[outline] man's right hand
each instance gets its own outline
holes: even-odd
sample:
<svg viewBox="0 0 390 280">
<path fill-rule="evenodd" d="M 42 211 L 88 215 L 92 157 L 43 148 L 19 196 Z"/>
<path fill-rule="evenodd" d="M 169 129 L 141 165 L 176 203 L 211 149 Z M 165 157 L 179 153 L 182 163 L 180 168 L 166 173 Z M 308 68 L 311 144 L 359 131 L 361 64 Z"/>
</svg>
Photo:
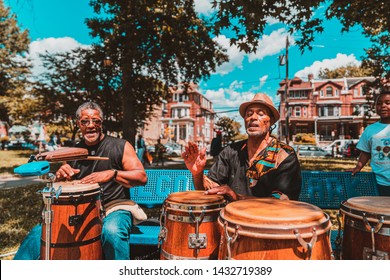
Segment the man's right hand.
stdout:
<svg viewBox="0 0 390 280">
<path fill-rule="evenodd" d="M 206 147 L 205 147 L 200 150 L 199 150 L 197 145 L 193 142 L 189 142 L 187 147 L 186 145 L 185 150 L 182 154 L 182 157 L 187 168 L 193 175 L 197 175 L 203 172 L 206 166 L 207 161 L 206 158 Z"/>
<path fill-rule="evenodd" d="M 65 164 L 61 166 L 56 173 L 56 181 L 60 181 L 65 179 L 68 180 L 72 180 L 72 176 L 79 173 L 80 171 L 80 169 L 73 169 L 69 164 Z"/>
</svg>

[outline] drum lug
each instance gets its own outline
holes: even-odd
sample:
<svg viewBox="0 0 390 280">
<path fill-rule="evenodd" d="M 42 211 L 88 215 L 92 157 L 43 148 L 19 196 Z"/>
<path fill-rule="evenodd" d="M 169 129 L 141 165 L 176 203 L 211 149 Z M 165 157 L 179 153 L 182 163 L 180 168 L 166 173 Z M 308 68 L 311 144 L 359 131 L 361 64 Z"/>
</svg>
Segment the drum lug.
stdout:
<svg viewBox="0 0 390 280">
<path fill-rule="evenodd" d="M 309 241 L 311 242 L 306 242 L 300 235 L 298 230 L 294 230 L 294 233 L 297 238 L 298 241 L 305 250 L 307 250 L 307 256 L 310 261 L 311 257 L 312 251 L 317 240 L 317 235 L 316 230 L 314 227 L 312 231 L 313 233 L 313 235 L 311 240 Z"/>
<path fill-rule="evenodd" d="M 368 254 L 367 257 L 370 257 L 367 259 L 373 259 L 373 257 L 379 257 L 379 250 L 377 254 L 376 252 L 375 239 L 375 233 L 378 233 L 381 228 L 382 228 L 384 221 L 384 216 L 381 216 L 379 221 L 375 227 L 372 227 L 367 218 L 366 213 L 363 213 L 363 218 L 364 224 L 367 230 L 370 231 L 371 235 L 371 242 L 372 242 L 371 246 L 371 250 L 366 252 L 366 250 L 363 250 L 363 258 L 366 259 L 366 254 Z"/>
<path fill-rule="evenodd" d="M 166 215 L 167 214 L 165 205 L 164 205 L 161 213 L 159 223 L 160 221 L 160 232 L 158 236 L 158 247 L 159 249 L 161 245 L 165 240 L 168 233 L 168 229 L 165 227 Z"/>
<path fill-rule="evenodd" d="M 224 223 L 224 229 L 227 245 L 227 255 L 226 259 L 229 260 L 231 260 L 231 244 L 235 242 L 238 236 L 238 233 L 239 225 L 236 225 L 234 234 L 232 235 L 234 236 L 229 236 L 228 229 L 227 231 L 228 223 L 226 220 Z"/>
<path fill-rule="evenodd" d="M 367 247 L 364 247 L 363 250 L 363 260 L 389 260 L 389 256 L 387 252 L 380 251 L 378 250 L 373 251 L 373 250 Z"/>
<path fill-rule="evenodd" d="M 198 233 L 194 234 L 189 234 L 188 239 L 188 248 L 193 249 L 205 249 L 207 246 L 207 235 L 205 234 L 201 234 Z"/>
</svg>

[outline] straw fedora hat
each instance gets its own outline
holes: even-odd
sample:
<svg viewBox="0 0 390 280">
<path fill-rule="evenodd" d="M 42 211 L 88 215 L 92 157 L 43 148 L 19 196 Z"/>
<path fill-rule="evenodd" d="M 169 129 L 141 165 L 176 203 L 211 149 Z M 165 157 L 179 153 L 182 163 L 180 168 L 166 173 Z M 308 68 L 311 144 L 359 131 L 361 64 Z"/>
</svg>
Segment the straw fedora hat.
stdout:
<svg viewBox="0 0 390 280">
<path fill-rule="evenodd" d="M 253 104 L 261 104 L 266 106 L 271 112 L 272 116 L 270 116 L 271 118 L 271 125 L 272 125 L 278 121 L 280 117 L 280 115 L 278 111 L 274 106 L 272 101 L 266 94 L 262 93 L 257 93 L 253 98 L 251 101 L 242 103 L 239 108 L 239 112 L 242 117 L 245 118 L 245 114 L 247 107 Z"/>
</svg>

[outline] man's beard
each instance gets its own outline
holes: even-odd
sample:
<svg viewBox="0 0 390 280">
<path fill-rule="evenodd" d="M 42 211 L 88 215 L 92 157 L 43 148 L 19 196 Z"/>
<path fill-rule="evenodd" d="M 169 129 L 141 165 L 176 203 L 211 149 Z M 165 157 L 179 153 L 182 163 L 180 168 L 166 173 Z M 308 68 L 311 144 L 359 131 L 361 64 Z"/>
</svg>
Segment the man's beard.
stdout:
<svg viewBox="0 0 390 280">
<path fill-rule="evenodd" d="M 247 134 L 249 135 L 247 136 L 256 137 L 260 137 L 264 136 L 268 133 L 269 129 L 270 128 L 264 127 L 257 131 L 249 131 L 249 128 L 246 129 Z"/>
</svg>

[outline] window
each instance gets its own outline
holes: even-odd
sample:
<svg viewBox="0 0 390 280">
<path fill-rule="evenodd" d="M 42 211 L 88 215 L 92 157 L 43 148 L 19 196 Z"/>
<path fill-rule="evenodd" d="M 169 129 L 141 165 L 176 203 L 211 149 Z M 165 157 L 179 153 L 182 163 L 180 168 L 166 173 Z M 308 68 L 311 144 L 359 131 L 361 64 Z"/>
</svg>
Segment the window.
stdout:
<svg viewBox="0 0 390 280">
<path fill-rule="evenodd" d="M 326 89 L 326 97 L 332 97 L 333 95 L 333 88 L 330 86 L 329 85 Z"/>
<path fill-rule="evenodd" d="M 302 113 L 305 118 L 306 116 L 307 118 L 307 107 L 303 107 L 302 110 L 303 108 Z"/>
<path fill-rule="evenodd" d="M 339 116 L 341 108 L 340 107 L 328 106 L 322 106 L 320 107 L 319 108 L 319 113 L 318 111 L 319 116 Z"/>
<path fill-rule="evenodd" d="M 337 96 L 338 98 L 339 94 L 339 90 L 337 88 L 335 91 L 335 96 Z"/>
<path fill-rule="evenodd" d="M 294 116 L 299 117 L 301 116 L 301 107 L 299 106 L 295 106 L 294 109 Z"/>
<path fill-rule="evenodd" d="M 320 90 L 320 97 L 323 97 L 324 95 L 324 91 L 322 90 Z"/>
<path fill-rule="evenodd" d="M 179 128 L 180 132 L 179 133 L 179 138 L 183 140 L 185 140 L 187 135 L 187 132 L 186 125 L 180 125 Z"/>
</svg>

